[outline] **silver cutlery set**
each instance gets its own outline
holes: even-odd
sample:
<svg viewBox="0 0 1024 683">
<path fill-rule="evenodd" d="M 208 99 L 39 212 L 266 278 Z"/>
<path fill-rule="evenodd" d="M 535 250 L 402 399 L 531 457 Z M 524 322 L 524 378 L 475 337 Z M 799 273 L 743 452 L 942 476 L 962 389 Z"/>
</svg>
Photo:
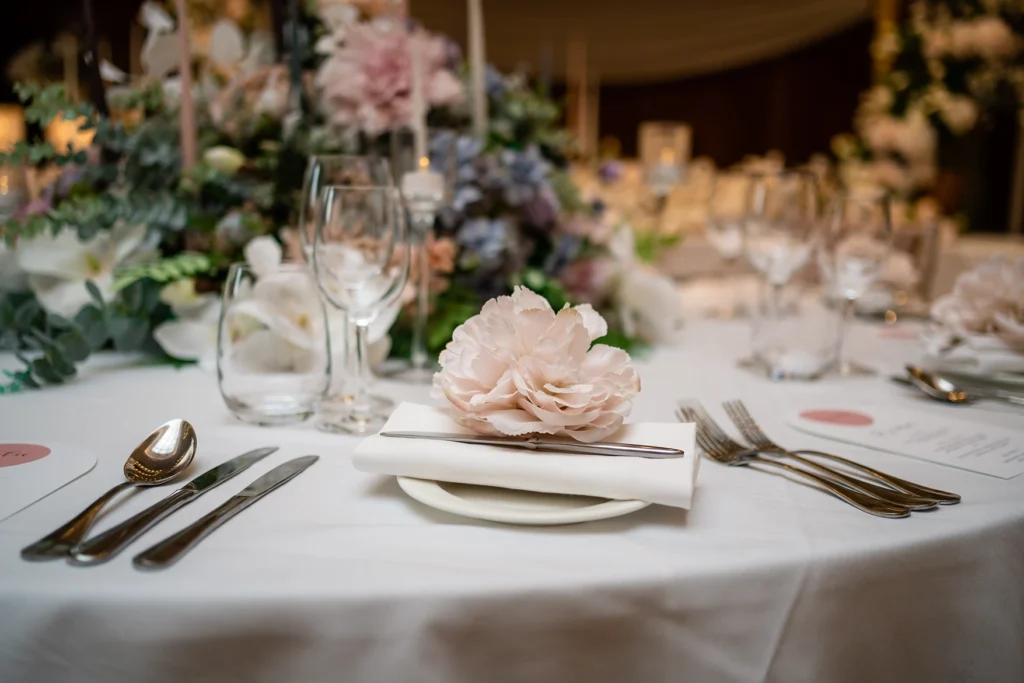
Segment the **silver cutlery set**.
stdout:
<svg viewBox="0 0 1024 683">
<path fill-rule="evenodd" d="M 197 447 L 195 431 L 185 420 L 172 420 L 156 430 L 134 450 L 123 468 L 127 481 L 111 489 L 68 523 L 21 551 L 22 558 L 33 562 L 66 558 L 72 565 L 85 566 L 100 564 L 113 558 L 155 525 L 208 491 L 226 482 L 277 450 L 276 446 L 265 447 L 242 454 L 204 472 L 168 496 L 119 524 L 91 538 L 86 538 L 87 532 L 102 507 L 121 491 L 132 486 L 149 486 L 167 483 L 191 464 Z M 274 468 L 217 508 L 195 522 L 137 555 L 132 561 L 138 569 L 163 569 L 173 564 L 208 535 L 234 516 L 264 496 L 298 475 L 318 460 L 319 456 L 309 455 L 290 460 Z"/>
<path fill-rule="evenodd" d="M 961 499 L 959 495 L 910 482 L 834 454 L 813 450 L 789 450 L 770 440 L 760 428 L 741 401 L 727 401 L 723 406 L 727 414 L 749 443 L 742 443 L 733 439 L 713 420 L 699 403 L 692 401 L 680 402 L 677 414 L 680 420 L 697 424 L 697 444 L 713 460 L 731 466 L 764 466 L 781 470 L 788 475 L 799 477 L 869 514 L 890 518 L 908 517 L 911 512 L 932 509 L 939 505 L 958 504 Z M 817 460 L 826 460 L 838 467 L 823 464 Z"/>
<path fill-rule="evenodd" d="M 979 400 L 988 400 L 999 401 L 1018 406 L 1024 406 L 1024 394 L 955 379 L 931 372 L 913 365 L 906 365 L 905 369 L 907 373 L 906 377 L 897 376 L 891 377 L 892 381 L 915 388 L 931 398 L 944 403 L 962 405 L 973 403 Z"/>
</svg>

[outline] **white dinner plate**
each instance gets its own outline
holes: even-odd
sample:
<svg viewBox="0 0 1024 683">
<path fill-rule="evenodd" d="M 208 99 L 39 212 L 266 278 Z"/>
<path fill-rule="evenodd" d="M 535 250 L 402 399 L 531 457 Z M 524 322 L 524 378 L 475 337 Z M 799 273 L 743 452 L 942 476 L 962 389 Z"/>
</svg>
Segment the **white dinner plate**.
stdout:
<svg viewBox="0 0 1024 683">
<path fill-rule="evenodd" d="M 651 503 L 633 500 L 612 500 L 590 497 L 545 493 L 416 479 L 398 476 L 398 484 L 409 496 L 426 505 L 456 515 L 500 523 L 526 525 L 552 525 L 571 524 L 610 518 L 628 514 L 646 507 Z"/>
</svg>

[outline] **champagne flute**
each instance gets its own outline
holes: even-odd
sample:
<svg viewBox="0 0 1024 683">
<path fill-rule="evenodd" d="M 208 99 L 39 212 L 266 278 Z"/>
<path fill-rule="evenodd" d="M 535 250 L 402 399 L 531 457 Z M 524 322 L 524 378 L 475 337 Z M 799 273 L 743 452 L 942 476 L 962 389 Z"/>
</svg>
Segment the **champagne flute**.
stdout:
<svg viewBox="0 0 1024 683">
<path fill-rule="evenodd" d="M 399 297 L 408 279 L 410 252 L 404 210 L 398 191 L 392 187 L 327 186 L 323 190 L 319 204 L 312 251 L 313 264 L 317 282 L 328 303 L 345 313 L 351 325 L 355 328 L 353 394 L 350 409 L 331 423 L 320 425 L 325 429 L 352 434 L 364 434 L 380 428 L 386 416 L 374 408 L 369 391 L 371 376 L 367 354 L 368 327 Z"/>
<path fill-rule="evenodd" d="M 367 187 L 372 186 L 393 187 L 394 180 L 390 161 L 386 157 L 342 154 L 311 155 L 306 168 L 299 205 L 298 226 L 300 244 L 307 262 L 312 263 L 312 249 L 320 198 L 324 187 L 334 185 Z M 328 316 L 334 324 L 330 325 L 332 351 L 336 357 L 332 365 L 331 385 L 318 410 L 317 426 L 331 430 L 337 415 L 348 411 L 354 398 L 345 382 L 356 374 L 354 362 L 355 331 L 349 324 L 346 316 L 328 307 Z M 371 396 L 374 408 L 384 416 L 395 408 L 392 400 L 382 396 Z"/>
<path fill-rule="evenodd" d="M 882 274 L 891 251 L 893 238 L 890 195 L 882 189 L 838 192 L 832 202 L 825 246 L 820 261 L 829 292 L 842 306 L 836 350 L 837 365 L 840 376 L 862 376 L 876 374 L 873 370 L 844 358 L 844 343 L 849 330 L 857 300 L 869 291 Z"/>
</svg>

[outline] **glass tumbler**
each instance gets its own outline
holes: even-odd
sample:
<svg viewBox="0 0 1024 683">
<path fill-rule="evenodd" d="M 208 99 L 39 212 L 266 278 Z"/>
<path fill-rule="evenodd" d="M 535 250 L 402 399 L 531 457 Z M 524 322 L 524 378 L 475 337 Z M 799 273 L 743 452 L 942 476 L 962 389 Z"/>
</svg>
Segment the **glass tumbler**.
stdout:
<svg viewBox="0 0 1024 683">
<path fill-rule="evenodd" d="M 218 338 L 217 364 L 219 388 L 230 411 L 241 421 L 262 425 L 276 425 L 300 422 L 312 416 L 316 406 L 326 393 L 330 381 L 331 363 L 327 322 L 323 302 L 309 267 L 301 264 L 284 264 L 274 272 L 258 278 L 247 264 L 235 263 L 230 268 L 224 288 Z"/>
</svg>

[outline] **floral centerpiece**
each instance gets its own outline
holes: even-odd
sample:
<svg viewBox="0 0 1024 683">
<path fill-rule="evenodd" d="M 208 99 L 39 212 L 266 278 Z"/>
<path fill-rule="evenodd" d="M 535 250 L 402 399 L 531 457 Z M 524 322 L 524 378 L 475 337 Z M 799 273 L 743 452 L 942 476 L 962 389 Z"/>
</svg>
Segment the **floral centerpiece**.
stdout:
<svg viewBox="0 0 1024 683">
<path fill-rule="evenodd" d="M 1024 85 L 1024 7 L 1021 3 L 990 0 L 916 0 L 908 6 L 908 20 L 881 33 L 872 48 L 878 58 L 891 66 L 877 84 L 864 93 L 855 121 L 856 136 L 844 135 L 834 140 L 833 149 L 839 157 L 852 163 L 852 173 L 872 175 L 876 182 L 901 196 L 915 198 L 934 187 L 939 172 L 939 147 L 985 124 L 987 112 L 1000 102 L 1020 103 Z"/>
<path fill-rule="evenodd" d="M 61 86 L 20 85 L 27 121 L 43 125 L 57 117 L 79 120 L 93 138 L 87 149 L 57 149 L 43 142 L 18 143 L 0 163 L 28 169 L 35 189 L 2 225 L 4 277 L 0 284 L 0 348 L 14 350 L 26 367 L 8 375 L 7 390 L 65 381 L 91 352 L 106 348 L 145 352 L 186 361 L 208 358 L 216 337 L 217 293 L 230 262 L 243 258 L 253 239 L 273 240 L 290 256 L 301 258 L 294 230 L 299 190 L 309 154 L 365 151 L 411 124 L 410 44 L 419 42 L 431 124 L 453 136 L 458 175 L 454 201 L 439 218 L 431 262 L 437 274 L 428 344 L 437 353 L 449 340 L 456 327 L 479 311 L 483 302 L 525 283 L 559 309 L 571 298 L 612 305 L 599 278 L 580 277 L 582 266 L 611 254 L 599 204 L 583 202 L 565 170 L 574 142 L 559 126 L 559 107 L 529 88 L 524 79 L 488 69 L 486 83 L 491 114 L 486 139 L 469 137 L 466 74 L 456 45 L 404 19 L 375 12 L 376 5 L 332 2 L 303 11 L 298 23 L 274 28 L 292 39 L 290 61 L 274 53 L 272 35 L 244 33 L 227 18 L 205 28 L 202 49 L 181 57 L 175 19 L 154 3 L 144 3 L 141 18 L 150 31 L 143 56 L 146 77 L 92 93 L 93 102 L 69 102 Z M 643 329 L 622 306 L 610 311 L 606 343 L 628 346 Z M 408 349 L 408 324 L 402 315 L 392 330 L 394 354 Z M 103 64 L 107 80 L 125 80 L 117 70 Z M 175 64 L 185 64 L 191 80 L 175 73 Z M 191 147 L 199 150 L 194 163 L 182 153 Z M 194 113 L 194 131 L 183 112 Z"/>
</svg>

